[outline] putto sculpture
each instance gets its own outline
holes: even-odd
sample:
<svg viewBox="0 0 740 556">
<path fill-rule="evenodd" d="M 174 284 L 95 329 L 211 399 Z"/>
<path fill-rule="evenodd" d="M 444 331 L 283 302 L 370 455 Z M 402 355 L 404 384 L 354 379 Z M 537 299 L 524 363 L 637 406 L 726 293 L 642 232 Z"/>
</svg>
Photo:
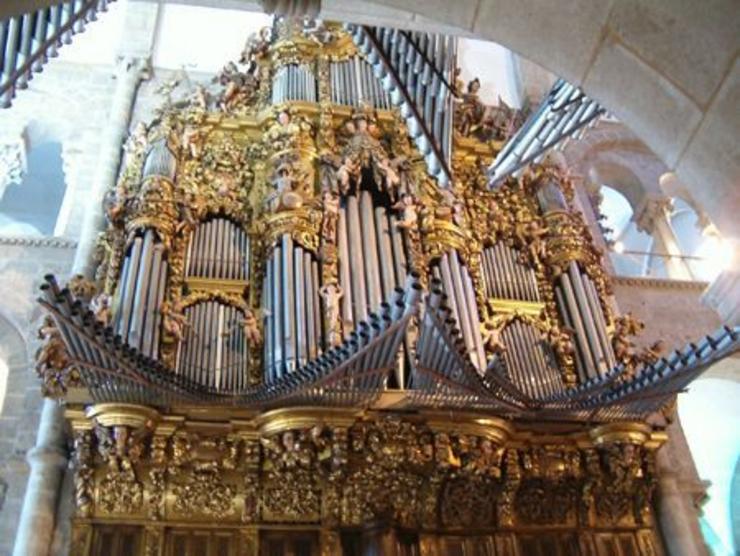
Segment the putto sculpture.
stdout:
<svg viewBox="0 0 740 556">
<path fill-rule="evenodd" d="M 713 361 L 737 348 L 738 331 L 726 329 L 676 355 L 661 359 L 656 345 L 639 352 L 631 338 L 643 325 L 615 310 L 600 255 L 577 209 L 567 169 L 548 158 L 491 185 L 485 170 L 520 123 L 520 115 L 502 105 L 494 110 L 480 103 L 477 80 L 455 101 L 453 38 L 279 18 L 273 27 L 250 39 L 238 63 L 228 63 L 210 85 L 196 85 L 180 101 L 171 86 L 154 122 L 134 126 L 118 184 L 106 198 L 107 228 L 101 233 L 95 282 L 75 276 L 65 288 L 48 276 L 40 301 L 50 313 L 43 326 L 37 368 L 47 395 L 65 399 L 75 447 L 74 553 L 93 554 L 106 535 L 130 534 L 147 554 L 196 553 L 197 537 L 232 554 L 278 553 L 292 538 L 313 553 L 346 554 L 387 541 L 409 553 L 444 554 L 484 545 L 483 554 L 520 554 L 535 541 L 590 555 L 596 542 L 627 543 L 642 555 L 661 552 L 652 499 L 656 478 L 655 451 L 664 441 L 665 412 L 678 392 Z"/>
</svg>

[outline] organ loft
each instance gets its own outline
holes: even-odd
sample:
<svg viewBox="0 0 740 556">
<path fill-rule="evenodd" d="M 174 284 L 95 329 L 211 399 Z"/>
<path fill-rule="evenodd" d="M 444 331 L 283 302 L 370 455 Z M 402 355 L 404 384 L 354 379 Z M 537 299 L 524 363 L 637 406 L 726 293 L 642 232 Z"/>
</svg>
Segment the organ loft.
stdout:
<svg viewBox="0 0 740 556">
<path fill-rule="evenodd" d="M 63 403 L 74 463 L 73 555 L 222 556 L 293 555 L 664 555 L 655 506 L 656 459 L 673 416 L 675 395 L 712 363 L 738 349 L 738 330 L 724 328 L 679 350 L 637 349 L 633 340 L 642 323 L 616 310 L 599 253 L 575 204 L 567 170 L 550 147 L 559 134 L 585 126 L 602 109 L 564 82 L 530 118 L 504 106 L 491 113 L 477 98 L 478 83 L 459 84 L 454 37 L 281 18 L 249 40 L 238 61 L 227 64 L 210 87 L 199 86 L 188 99 L 167 99 L 153 121 L 136 125 L 127 142 L 118 185 L 105 197 L 106 226 L 99 236 L 95 276 L 74 276 L 66 285 L 47 275 L 39 300 L 47 313 L 36 365 L 45 395 Z"/>
</svg>

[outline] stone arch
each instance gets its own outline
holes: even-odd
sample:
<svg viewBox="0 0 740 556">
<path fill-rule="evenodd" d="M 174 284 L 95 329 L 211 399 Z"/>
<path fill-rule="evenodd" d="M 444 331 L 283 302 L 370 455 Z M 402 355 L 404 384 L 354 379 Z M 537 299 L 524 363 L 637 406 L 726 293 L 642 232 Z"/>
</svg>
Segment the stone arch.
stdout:
<svg viewBox="0 0 740 556">
<path fill-rule="evenodd" d="M 6 317 L 0 312 L 0 416 L 3 412 L 4 402 L 11 376 L 18 372 L 27 372 L 28 356 L 25 339 L 16 326 Z"/>
<path fill-rule="evenodd" d="M 28 122 L 21 133 L 15 137 L 2 142 L 3 147 L 18 151 L 14 158 L 16 165 L 23 166 L 14 171 L 9 167 L 10 175 L 4 179 L 0 176 L 3 186 L 0 192 L 0 234 L 7 235 L 38 236 L 53 236 L 56 230 L 56 225 L 66 190 L 66 180 L 63 156 L 63 145 L 59 131 L 52 126 L 41 124 L 36 120 Z"/>
<path fill-rule="evenodd" d="M 663 2 L 595 0 L 577 0 L 566 4 L 544 0 L 464 0 L 452 3 L 445 0 L 375 0 L 358 4 L 350 0 L 337 0 L 319 12 L 321 18 L 442 32 L 495 41 L 576 84 L 609 109 L 692 188 L 692 192 L 724 235 L 740 237 L 740 219 L 734 218 L 740 203 L 740 167 L 737 146 L 740 142 L 740 115 L 736 109 L 740 92 L 740 62 L 736 56 L 740 43 L 740 13 L 734 0 L 713 0 L 710 6 L 700 2 Z M 202 4 L 215 5 L 214 0 L 199 0 Z"/>
<path fill-rule="evenodd" d="M 692 383 L 687 393 L 680 394 L 678 400 L 678 415 L 700 478 L 709 481 L 708 498 L 702 508 L 707 530 L 712 532 L 706 540 L 711 542 L 713 552 L 719 554 L 734 554 L 738 548 L 733 537 L 733 506 L 732 495 L 740 451 L 740 410 L 735 403 L 740 392 L 740 384 L 736 376 L 725 376 L 721 370 L 715 374 L 713 367 L 701 378 Z"/>
</svg>

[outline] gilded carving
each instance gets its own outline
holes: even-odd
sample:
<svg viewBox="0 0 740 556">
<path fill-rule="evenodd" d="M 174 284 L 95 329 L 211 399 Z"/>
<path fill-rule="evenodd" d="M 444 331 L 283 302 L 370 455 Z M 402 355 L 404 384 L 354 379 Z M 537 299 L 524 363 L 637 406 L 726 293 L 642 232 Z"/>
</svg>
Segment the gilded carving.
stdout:
<svg viewBox="0 0 740 556">
<path fill-rule="evenodd" d="M 172 489 L 174 500 L 173 508 L 177 514 L 187 517 L 195 515 L 218 519 L 226 517 L 234 513 L 234 507 L 233 498 L 235 494 L 233 488 L 223 482 L 217 464 L 210 462 L 197 462 L 192 471 L 179 477 L 178 482 Z"/>
</svg>

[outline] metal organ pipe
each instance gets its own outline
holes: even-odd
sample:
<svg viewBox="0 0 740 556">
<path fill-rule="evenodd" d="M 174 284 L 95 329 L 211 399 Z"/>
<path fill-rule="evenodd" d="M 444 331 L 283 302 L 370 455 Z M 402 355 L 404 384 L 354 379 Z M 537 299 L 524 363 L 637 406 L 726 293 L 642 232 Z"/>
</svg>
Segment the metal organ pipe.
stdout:
<svg viewBox="0 0 740 556">
<path fill-rule="evenodd" d="M 302 266 L 303 284 L 306 308 L 305 313 L 306 341 L 306 360 L 313 360 L 317 355 L 317 338 L 315 324 L 315 316 L 319 309 L 314 306 L 313 283 L 313 278 L 311 264 L 311 255 L 307 252 L 303 252 L 302 260 L 296 262 Z"/>
<path fill-rule="evenodd" d="M 250 262 L 249 247 L 249 238 L 242 227 L 229 219 L 221 217 L 217 217 L 200 224 L 191 235 L 186 252 L 185 269 L 186 277 L 194 277 L 215 279 L 246 280 Z"/>
<path fill-rule="evenodd" d="M 294 275 L 295 311 L 294 320 L 296 324 L 296 353 L 297 365 L 301 367 L 306 364 L 308 359 L 307 344 L 307 332 L 306 289 L 304 273 L 304 268 L 303 250 L 299 247 L 295 247 L 294 252 Z"/>
<path fill-rule="evenodd" d="M 590 309 L 590 305 L 585 292 L 582 281 L 582 276 L 576 262 L 570 262 L 568 270 L 575 293 L 576 297 L 579 302 L 578 306 L 584 323 L 587 336 L 595 361 L 595 368 L 602 374 L 607 371 L 607 362 L 599 338 L 594 320 L 594 316 Z"/>
<path fill-rule="evenodd" d="M 382 299 L 389 299 L 397 283 L 394 274 L 394 260 L 391 243 L 388 217 L 385 207 L 379 206 L 375 208 L 375 228 L 378 239 L 378 248 L 380 255 L 379 260 L 381 261 L 380 268 L 382 280 Z"/>
<path fill-rule="evenodd" d="M 265 265 L 265 277 L 263 283 L 262 302 L 265 312 L 263 316 L 264 330 L 264 340 L 263 344 L 264 360 L 264 366 L 267 382 L 273 378 L 274 368 L 274 361 L 273 357 L 275 348 L 274 344 L 275 332 L 275 307 L 273 301 L 273 291 L 275 290 L 274 279 L 274 254 L 270 254 L 267 258 Z"/>
<path fill-rule="evenodd" d="M 273 297 L 273 307 L 275 318 L 274 355 L 274 360 L 273 379 L 279 379 L 283 374 L 284 357 L 283 344 L 284 333 L 283 332 L 283 309 L 282 304 L 284 299 L 282 293 L 284 290 L 282 270 L 282 263 L 281 246 L 276 246 L 273 254 L 274 270 L 274 280 L 272 293 Z"/>
<path fill-rule="evenodd" d="M 355 322 L 365 320 L 368 316 L 364 261 L 362 255 L 362 242 L 359 215 L 358 202 L 356 196 L 350 194 L 346 199 L 347 230 L 348 240 L 348 247 L 352 270 L 350 278 L 352 283 L 353 303 L 353 312 L 355 316 Z"/>
<path fill-rule="evenodd" d="M 607 334 L 607 327 L 606 322 L 597 291 L 592 281 L 588 275 L 582 274 L 583 282 L 590 304 L 591 310 L 595 316 L 597 329 L 604 353 L 606 357 L 608 369 L 613 369 L 616 365 L 616 361 L 612 347 Z"/>
<path fill-rule="evenodd" d="M 480 328 L 480 319 L 477 300 L 472 279 L 467 268 L 463 266 L 462 270 L 463 278 L 463 283 L 469 309 L 469 314 L 471 322 L 473 338 L 478 361 L 478 368 L 482 370 L 486 368 L 486 360 Z"/>
<path fill-rule="evenodd" d="M 595 370 L 598 369 L 598 359 L 593 355 L 579 310 L 577 305 L 576 300 L 568 274 L 564 272 L 559 276 L 561 290 L 565 303 L 564 310 L 568 311 L 572 323 L 575 331 L 575 340 L 583 355 L 583 361 L 585 365 L 584 370 L 585 377 L 588 378 L 595 376 Z"/>
<path fill-rule="evenodd" d="M 377 250 L 378 242 L 373 211 L 373 202 L 370 194 L 367 190 L 360 193 L 360 213 L 361 221 L 363 261 L 365 262 L 366 279 L 366 283 L 368 287 L 368 304 L 370 310 L 375 310 L 380 304 L 382 300 L 382 295 L 379 271 L 379 263 Z"/>
<path fill-rule="evenodd" d="M 133 300 L 136 283 L 135 277 L 138 275 L 139 264 L 142 246 L 143 241 L 141 237 L 134 238 L 129 257 L 130 261 L 129 270 L 126 283 L 120 283 L 119 286 L 123 290 L 122 300 L 120 308 L 121 314 L 121 327 L 118 332 L 121 336 L 125 343 L 128 339 L 128 333 L 131 320 L 131 314 L 133 306 Z"/>
<path fill-rule="evenodd" d="M 341 207 L 339 213 L 337 225 L 339 260 L 339 280 L 343 292 L 343 296 L 341 300 L 341 309 L 343 321 L 350 330 L 354 329 L 353 294 L 352 286 L 350 278 L 350 260 L 348 248 L 348 241 L 346 207 Z"/>
</svg>

